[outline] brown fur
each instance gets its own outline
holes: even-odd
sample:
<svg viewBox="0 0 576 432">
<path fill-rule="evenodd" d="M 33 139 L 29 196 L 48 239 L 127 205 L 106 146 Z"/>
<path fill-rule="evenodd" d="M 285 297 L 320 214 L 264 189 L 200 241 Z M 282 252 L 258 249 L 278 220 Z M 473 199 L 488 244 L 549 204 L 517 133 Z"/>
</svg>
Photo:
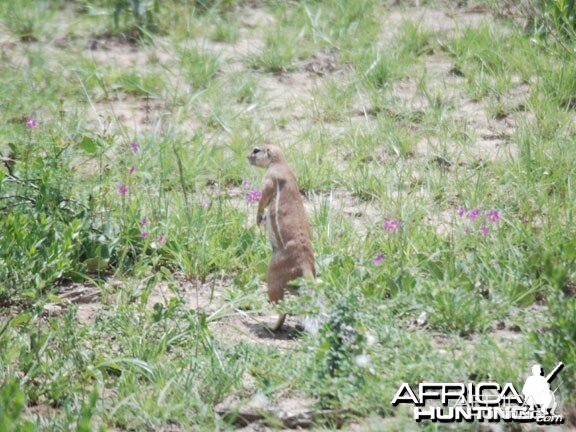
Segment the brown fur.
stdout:
<svg viewBox="0 0 576 432">
<path fill-rule="evenodd" d="M 310 230 L 302 199 L 295 175 L 289 166 L 282 151 L 277 146 L 266 145 L 259 148 L 255 148 L 248 157 L 249 162 L 253 165 L 266 169 L 263 183 L 262 196 L 258 204 L 257 223 L 259 224 L 266 220 L 267 234 L 272 245 L 273 253 L 268 270 L 267 281 L 269 301 L 276 303 L 283 298 L 289 282 L 302 277 L 309 279 L 315 278 L 315 266 L 312 246 L 310 238 Z M 273 330 L 280 329 L 285 319 L 285 315 L 281 315 Z M 268 208 L 268 214 L 264 218 L 264 212 Z"/>
</svg>

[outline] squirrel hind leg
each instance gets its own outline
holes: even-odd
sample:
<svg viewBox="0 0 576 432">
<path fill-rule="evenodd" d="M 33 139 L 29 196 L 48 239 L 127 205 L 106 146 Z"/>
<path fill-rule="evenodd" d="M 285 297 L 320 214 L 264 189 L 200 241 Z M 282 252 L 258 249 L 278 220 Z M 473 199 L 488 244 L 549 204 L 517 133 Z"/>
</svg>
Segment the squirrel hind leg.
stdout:
<svg viewBox="0 0 576 432">
<path fill-rule="evenodd" d="M 278 318 L 278 319 L 274 325 L 270 327 L 270 331 L 271 330 L 274 332 L 276 332 L 280 330 L 283 325 L 286 318 L 286 314 L 281 314 Z"/>
</svg>

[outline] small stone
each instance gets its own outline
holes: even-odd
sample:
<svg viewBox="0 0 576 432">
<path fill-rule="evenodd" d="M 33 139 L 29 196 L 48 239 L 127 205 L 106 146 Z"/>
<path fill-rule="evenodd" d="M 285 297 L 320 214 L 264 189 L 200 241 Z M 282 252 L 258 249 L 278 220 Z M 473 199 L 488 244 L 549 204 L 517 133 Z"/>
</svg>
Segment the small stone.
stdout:
<svg viewBox="0 0 576 432">
<path fill-rule="evenodd" d="M 427 312 L 423 311 L 416 320 L 416 324 L 419 326 L 424 326 L 426 323 L 428 318 L 427 316 Z"/>
</svg>

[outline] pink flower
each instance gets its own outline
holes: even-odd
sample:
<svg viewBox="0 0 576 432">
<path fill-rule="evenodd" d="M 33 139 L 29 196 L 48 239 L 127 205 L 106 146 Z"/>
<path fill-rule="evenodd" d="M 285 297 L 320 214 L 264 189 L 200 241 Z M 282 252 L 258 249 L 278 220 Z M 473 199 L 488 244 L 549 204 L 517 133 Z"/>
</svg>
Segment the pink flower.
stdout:
<svg viewBox="0 0 576 432">
<path fill-rule="evenodd" d="M 457 210 L 457 213 L 459 217 L 463 217 L 466 211 L 466 208 L 462 206 L 459 206 Z"/>
<path fill-rule="evenodd" d="M 140 221 L 140 225 L 141 227 L 145 227 L 148 223 L 148 219 L 147 216 L 143 216 Z"/>
<path fill-rule="evenodd" d="M 133 165 L 131 165 L 129 169 L 129 174 L 132 175 L 135 171 L 135 166 Z"/>
<path fill-rule="evenodd" d="M 469 216 L 470 219 L 473 220 L 477 219 L 481 212 L 481 210 L 477 209 L 475 209 L 471 211 L 468 216 Z"/>
<path fill-rule="evenodd" d="M 31 117 L 29 118 L 28 118 L 26 122 L 26 126 L 28 129 L 32 129 L 36 127 L 37 127 L 38 123 L 36 119 Z"/>
<path fill-rule="evenodd" d="M 382 226 L 382 228 L 391 233 L 395 233 L 396 232 L 402 227 L 402 223 L 400 220 L 394 219 L 386 218 Z"/>
<path fill-rule="evenodd" d="M 500 215 L 498 210 L 492 210 L 487 212 L 487 218 L 486 216 L 487 221 L 492 222 L 498 222 L 500 219 Z"/>
<path fill-rule="evenodd" d="M 211 201 L 207 199 L 206 200 L 202 200 L 201 202 L 201 206 L 204 208 L 209 208 L 211 204 Z"/>
<path fill-rule="evenodd" d="M 157 240 L 159 244 L 164 245 L 166 242 L 165 236 L 161 234 L 161 235 L 158 236 Z"/>
<path fill-rule="evenodd" d="M 382 253 L 378 253 L 374 259 L 373 261 L 374 265 L 381 265 L 384 260 L 386 257 Z"/>
<path fill-rule="evenodd" d="M 480 229 L 481 233 L 485 235 L 487 235 L 489 232 L 489 228 L 485 226 L 482 226 Z"/>
<path fill-rule="evenodd" d="M 260 191 L 256 190 L 250 190 L 246 196 L 246 200 L 250 203 L 258 202 L 261 199 L 262 195 Z"/>
<path fill-rule="evenodd" d="M 248 180 L 247 179 L 243 179 L 242 182 L 242 187 L 245 189 L 247 189 L 249 185 L 248 182 Z"/>
<path fill-rule="evenodd" d="M 123 197 L 127 194 L 128 190 L 128 186 L 126 184 L 122 183 L 119 187 L 118 190 L 118 194 Z"/>
<path fill-rule="evenodd" d="M 130 144 L 129 144 L 132 151 L 132 152 L 136 153 L 139 152 L 139 147 L 136 141 L 131 141 Z"/>
<path fill-rule="evenodd" d="M 147 238 L 148 237 L 148 233 L 146 232 L 141 232 L 139 235 L 139 237 L 143 238 Z"/>
</svg>

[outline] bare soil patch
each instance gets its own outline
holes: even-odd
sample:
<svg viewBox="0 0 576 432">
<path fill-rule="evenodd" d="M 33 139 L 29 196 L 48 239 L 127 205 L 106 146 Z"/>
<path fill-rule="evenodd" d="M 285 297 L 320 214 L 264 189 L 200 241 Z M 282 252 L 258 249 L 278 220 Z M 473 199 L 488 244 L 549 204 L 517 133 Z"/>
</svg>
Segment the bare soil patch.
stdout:
<svg viewBox="0 0 576 432">
<path fill-rule="evenodd" d="M 206 282 L 182 280 L 177 280 L 173 282 L 162 282 L 154 287 L 148 298 L 147 306 L 151 308 L 157 303 L 167 306 L 171 299 L 175 298 L 183 302 L 185 306 L 191 309 L 208 314 L 211 314 L 223 307 L 224 303 L 221 293 L 226 281 L 222 280 Z"/>
<path fill-rule="evenodd" d="M 421 6 L 393 9 L 388 16 L 387 21 L 388 25 L 384 26 L 380 37 L 379 44 L 384 47 L 390 44 L 397 35 L 400 27 L 406 23 L 410 23 L 418 25 L 422 29 L 433 32 L 440 32 L 446 36 L 450 36 L 460 30 L 470 27 L 478 27 L 484 23 L 492 22 L 493 18 L 489 10 L 472 8 L 465 9 L 461 8 L 454 8 L 447 5 L 446 7 L 431 7 Z"/>
<path fill-rule="evenodd" d="M 216 407 L 216 412 L 221 416 L 237 426 L 244 426 L 241 431 L 251 431 L 268 430 L 267 427 L 272 427 L 276 430 L 305 429 L 318 426 L 324 422 L 329 422 L 341 427 L 347 417 L 354 414 L 347 410 L 313 409 L 314 400 L 305 398 L 291 397 L 280 400 L 275 403 L 271 401 L 262 393 L 257 393 L 247 400 L 240 400 L 234 397 L 228 398 Z"/>
<path fill-rule="evenodd" d="M 274 334 L 268 327 L 274 324 L 278 317 L 278 313 L 273 310 L 272 306 L 268 306 L 266 312 L 243 310 L 223 295 L 228 280 L 214 280 L 206 282 L 181 280 L 172 283 L 163 282 L 157 285 L 153 290 L 148 299 L 148 307 L 152 308 L 157 303 L 167 305 L 173 297 L 183 301 L 188 308 L 207 315 L 210 327 L 217 340 L 232 346 L 240 343 L 257 344 L 276 347 L 280 349 L 290 349 L 298 341 L 299 333 L 296 329 L 297 322 L 295 318 L 288 317 L 282 329 Z M 260 294 L 262 299 L 268 298 L 263 285 Z"/>
</svg>

